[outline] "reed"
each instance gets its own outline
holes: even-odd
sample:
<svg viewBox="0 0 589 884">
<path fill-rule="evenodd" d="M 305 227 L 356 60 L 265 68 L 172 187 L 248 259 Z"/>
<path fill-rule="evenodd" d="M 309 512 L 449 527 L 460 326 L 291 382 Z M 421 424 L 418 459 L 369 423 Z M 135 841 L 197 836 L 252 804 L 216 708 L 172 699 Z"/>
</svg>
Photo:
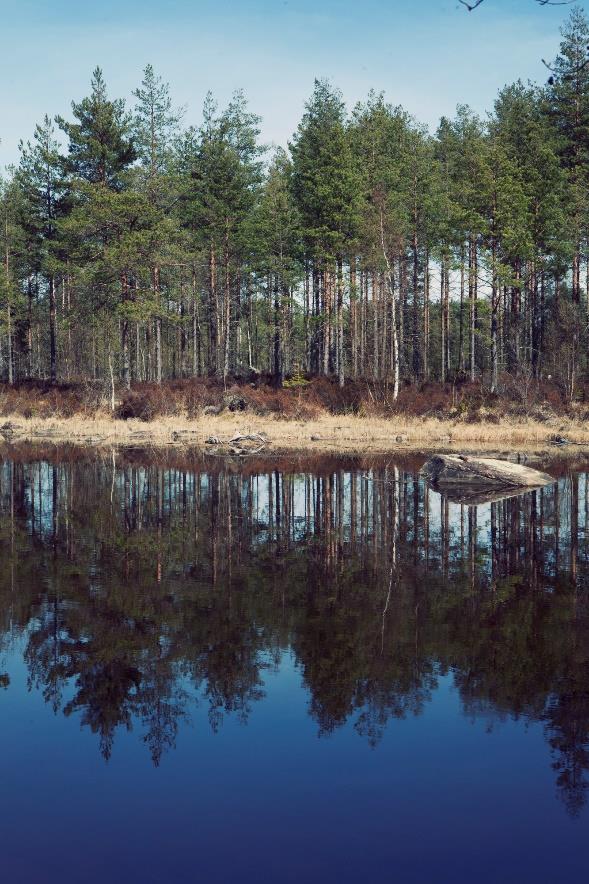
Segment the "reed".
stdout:
<svg viewBox="0 0 589 884">
<path fill-rule="evenodd" d="M 203 415 L 194 419 L 183 416 L 160 417 L 148 422 L 135 419 L 121 420 L 102 414 L 61 418 L 27 418 L 17 415 L 4 417 L 2 426 L 6 441 L 68 442 L 85 445 L 164 446 L 170 445 L 205 447 L 208 437 L 227 439 L 238 433 L 263 433 L 268 439 L 268 451 L 310 451 L 360 453 L 393 451 L 403 449 L 423 450 L 493 447 L 512 451 L 519 449 L 554 450 L 553 437 L 562 436 L 579 446 L 589 446 L 589 423 L 569 418 L 560 418 L 543 422 L 525 418 L 521 419 L 506 418 L 473 423 L 432 418 L 400 417 L 389 419 L 351 415 L 323 415 L 310 420 L 287 420 L 277 417 L 228 412 L 218 415 Z"/>
</svg>

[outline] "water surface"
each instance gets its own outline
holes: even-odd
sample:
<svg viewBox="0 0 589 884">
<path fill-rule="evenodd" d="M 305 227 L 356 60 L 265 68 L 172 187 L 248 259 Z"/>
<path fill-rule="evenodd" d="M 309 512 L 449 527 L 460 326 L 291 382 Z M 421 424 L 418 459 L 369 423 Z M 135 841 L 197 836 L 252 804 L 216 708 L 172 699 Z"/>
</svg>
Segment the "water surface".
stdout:
<svg viewBox="0 0 589 884">
<path fill-rule="evenodd" d="M 553 463 L 554 485 L 516 497 L 469 506 L 443 499 L 420 482 L 416 461 L 301 460 L 228 462 L 194 455 L 162 460 L 144 455 L 5 451 L 0 467 L 0 832 L 3 882 L 281 882 L 566 882 L 586 879 L 589 782 L 589 482 L 586 473 Z"/>
</svg>

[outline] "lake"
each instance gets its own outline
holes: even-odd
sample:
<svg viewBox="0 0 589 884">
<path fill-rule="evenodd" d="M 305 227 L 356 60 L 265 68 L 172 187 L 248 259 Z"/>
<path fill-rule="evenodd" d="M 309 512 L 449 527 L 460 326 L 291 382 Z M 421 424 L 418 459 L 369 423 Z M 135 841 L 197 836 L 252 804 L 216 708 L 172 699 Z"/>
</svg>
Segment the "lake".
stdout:
<svg viewBox="0 0 589 884">
<path fill-rule="evenodd" d="M 0 833 L 2 882 L 373 882 L 577 882 L 589 875 L 589 474 L 562 461 L 542 464 L 555 478 L 554 486 L 512 497 L 466 504 L 440 497 L 417 477 L 423 458 L 378 459 L 299 458 L 229 461 L 196 453 L 98 452 L 70 449 L 2 449 L 0 453 Z"/>
</svg>

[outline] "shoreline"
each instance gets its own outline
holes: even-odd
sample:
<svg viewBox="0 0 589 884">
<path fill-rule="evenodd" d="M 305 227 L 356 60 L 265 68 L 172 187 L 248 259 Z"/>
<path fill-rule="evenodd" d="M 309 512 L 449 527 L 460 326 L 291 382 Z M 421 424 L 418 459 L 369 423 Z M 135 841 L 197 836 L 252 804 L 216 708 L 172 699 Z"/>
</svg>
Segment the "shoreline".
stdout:
<svg viewBox="0 0 589 884">
<path fill-rule="evenodd" d="M 0 417 L 0 441 L 10 444 L 27 443 L 49 443 L 101 448 L 186 447 L 207 450 L 225 448 L 236 434 L 259 434 L 265 437 L 264 453 L 386 454 L 398 451 L 475 450 L 525 451 L 529 453 L 579 453 L 589 450 L 589 424 L 564 418 L 544 422 L 508 419 L 471 423 L 448 420 L 397 417 L 393 419 L 364 418 L 351 415 L 327 415 L 307 421 L 277 419 L 241 413 L 231 413 L 190 420 L 182 417 L 159 418 L 147 423 L 136 419 L 122 420 L 103 415 L 89 416 L 79 415 L 67 418 L 23 418 L 17 415 Z M 561 435 L 570 441 L 571 445 L 555 445 L 550 439 Z M 206 442 L 213 438 L 217 439 L 217 443 Z"/>
</svg>

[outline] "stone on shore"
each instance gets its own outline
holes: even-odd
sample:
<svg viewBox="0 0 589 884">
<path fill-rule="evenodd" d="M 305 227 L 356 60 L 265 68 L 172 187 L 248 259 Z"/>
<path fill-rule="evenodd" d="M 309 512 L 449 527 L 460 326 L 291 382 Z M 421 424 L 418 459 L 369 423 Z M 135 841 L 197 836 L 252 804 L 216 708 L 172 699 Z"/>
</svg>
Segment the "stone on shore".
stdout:
<svg viewBox="0 0 589 884">
<path fill-rule="evenodd" d="M 435 455 L 426 462 L 421 471 L 421 475 L 433 485 L 442 489 L 458 487 L 500 489 L 532 487 L 539 487 L 554 482 L 553 478 L 547 474 L 523 465 L 496 459 L 463 455 Z"/>
</svg>

